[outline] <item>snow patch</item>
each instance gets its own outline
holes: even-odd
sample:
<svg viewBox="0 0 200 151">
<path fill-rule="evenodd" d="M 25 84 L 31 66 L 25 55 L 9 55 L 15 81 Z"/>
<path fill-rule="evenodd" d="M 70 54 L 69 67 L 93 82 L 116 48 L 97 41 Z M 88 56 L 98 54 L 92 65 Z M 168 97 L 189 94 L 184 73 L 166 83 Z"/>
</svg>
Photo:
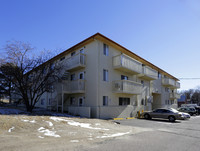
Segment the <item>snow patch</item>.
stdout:
<svg viewBox="0 0 200 151">
<path fill-rule="evenodd" d="M 78 143 L 80 141 L 78 140 L 70 140 L 70 142 L 74 143 Z"/>
<path fill-rule="evenodd" d="M 47 129 L 43 128 L 45 127 L 40 127 L 38 130 L 38 132 L 43 133 L 45 133 L 43 134 L 47 136 L 60 137 L 60 135 L 58 135 L 57 136 L 56 131 L 51 131 Z"/>
<path fill-rule="evenodd" d="M 38 137 L 43 139 L 45 137 L 39 136 Z"/>
<path fill-rule="evenodd" d="M 103 138 L 116 137 L 125 135 L 131 133 L 129 132 L 125 132 L 127 133 L 122 133 L 110 134 L 111 135 L 107 134 L 106 134 L 102 136 L 98 136 L 95 138 Z"/>
<path fill-rule="evenodd" d="M 53 123 L 49 121 L 46 121 L 49 125 L 51 128 L 53 125 Z"/>
<path fill-rule="evenodd" d="M 36 123 L 36 121 L 34 120 L 31 121 L 27 120 L 20 120 L 24 122 Z"/>
<path fill-rule="evenodd" d="M 15 129 L 15 127 L 11 127 L 8 131 L 8 132 L 12 132 L 13 129 Z"/>
<path fill-rule="evenodd" d="M 54 117 L 50 117 L 50 119 L 56 121 L 56 122 L 63 121 L 67 122 L 69 125 L 74 126 L 79 126 L 83 128 L 93 129 L 98 130 L 108 130 L 110 129 L 101 128 L 93 127 L 92 128 L 90 123 L 82 123 L 71 120 L 64 119 L 62 118 Z"/>
</svg>

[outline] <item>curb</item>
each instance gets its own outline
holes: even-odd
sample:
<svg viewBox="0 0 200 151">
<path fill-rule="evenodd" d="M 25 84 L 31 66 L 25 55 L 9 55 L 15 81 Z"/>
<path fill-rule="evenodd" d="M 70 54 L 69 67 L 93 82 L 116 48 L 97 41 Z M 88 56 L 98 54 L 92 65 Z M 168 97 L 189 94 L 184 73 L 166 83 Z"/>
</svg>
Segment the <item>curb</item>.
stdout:
<svg viewBox="0 0 200 151">
<path fill-rule="evenodd" d="M 134 117 L 128 117 L 126 118 L 113 118 L 113 120 L 119 120 L 132 119 L 137 119 Z"/>
</svg>

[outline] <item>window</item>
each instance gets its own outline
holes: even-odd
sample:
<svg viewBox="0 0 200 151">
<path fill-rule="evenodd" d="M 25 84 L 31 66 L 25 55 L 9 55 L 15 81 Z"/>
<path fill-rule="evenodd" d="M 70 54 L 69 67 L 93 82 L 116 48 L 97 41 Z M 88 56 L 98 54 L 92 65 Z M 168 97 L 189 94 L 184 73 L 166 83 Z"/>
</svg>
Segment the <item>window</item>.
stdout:
<svg viewBox="0 0 200 151">
<path fill-rule="evenodd" d="M 70 105 L 75 105 L 75 97 L 70 97 Z"/>
<path fill-rule="evenodd" d="M 141 83 L 144 88 L 144 81 L 142 80 L 141 79 Z"/>
<path fill-rule="evenodd" d="M 108 96 L 103 96 L 103 106 L 108 106 Z"/>
<path fill-rule="evenodd" d="M 128 80 L 128 76 L 121 75 L 121 80 Z"/>
<path fill-rule="evenodd" d="M 105 70 L 104 68 L 103 73 L 103 81 L 108 81 L 108 70 Z"/>
<path fill-rule="evenodd" d="M 75 74 L 71 74 L 71 81 L 74 81 L 75 79 Z"/>
<path fill-rule="evenodd" d="M 84 50 L 83 47 L 80 51 L 80 53 L 84 54 Z"/>
<path fill-rule="evenodd" d="M 125 105 L 130 105 L 130 98 L 124 98 L 120 97 L 119 100 L 119 104 L 120 106 Z"/>
<path fill-rule="evenodd" d="M 84 72 L 81 72 L 79 75 L 79 79 L 84 79 Z"/>
<path fill-rule="evenodd" d="M 79 99 L 79 106 L 83 106 L 84 102 L 82 97 L 80 98 Z"/>
<path fill-rule="evenodd" d="M 49 104 L 50 106 L 52 101 L 51 100 L 53 99 L 49 98 L 48 102 L 48 106 Z"/>
<path fill-rule="evenodd" d="M 41 99 L 41 105 L 44 105 L 45 99 Z"/>
<path fill-rule="evenodd" d="M 158 74 L 158 79 L 161 79 L 161 75 L 159 71 Z"/>
<path fill-rule="evenodd" d="M 169 88 L 165 88 L 165 92 L 169 92 Z"/>
<path fill-rule="evenodd" d="M 61 59 L 60 57 L 60 61 L 64 60 L 65 58 L 66 57 L 62 57 Z"/>
<path fill-rule="evenodd" d="M 144 99 L 141 100 L 141 105 L 144 105 Z"/>
<path fill-rule="evenodd" d="M 103 46 L 103 52 L 105 56 L 108 56 L 109 52 L 109 46 L 105 44 Z"/>
<path fill-rule="evenodd" d="M 73 52 L 72 51 L 71 56 L 73 56 L 77 53 L 75 52 Z"/>
</svg>

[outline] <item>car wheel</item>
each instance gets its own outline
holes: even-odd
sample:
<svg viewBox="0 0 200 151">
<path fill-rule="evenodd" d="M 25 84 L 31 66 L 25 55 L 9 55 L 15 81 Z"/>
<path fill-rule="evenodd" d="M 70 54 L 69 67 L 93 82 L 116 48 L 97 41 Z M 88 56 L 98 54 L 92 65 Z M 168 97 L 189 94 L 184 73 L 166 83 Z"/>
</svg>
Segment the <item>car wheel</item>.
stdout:
<svg viewBox="0 0 200 151">
<path fill-rule="evenodd" d="M 169 116 L 168 118 L 170 122 L 174 122 L 176 120 L 174 116 Z"/>
<path fill-rule="evenodd" d="M 150 115 L 149 114 L 145 114 L 144 117 L 146 119 L 150 119 Z"/>
</svg>

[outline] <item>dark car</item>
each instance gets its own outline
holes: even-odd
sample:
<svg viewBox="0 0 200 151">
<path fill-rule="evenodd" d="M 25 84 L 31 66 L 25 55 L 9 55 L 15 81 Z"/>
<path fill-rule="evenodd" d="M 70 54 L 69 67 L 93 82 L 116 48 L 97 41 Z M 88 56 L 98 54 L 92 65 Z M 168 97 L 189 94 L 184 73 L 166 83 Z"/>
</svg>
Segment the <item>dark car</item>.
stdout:
<svg viewBox="0 0 200 151">
<path fill-rule="evenodd" d="M 176 119 L 180 120 L 178 119 L 183 119 L 187 118 L 183 116 L 180 112 L 169 109 L 165 109 L 159 108 L 161 109 L 156 109 L 152 111 L 148 111 L 143 113 L 143 115 L 145 119 L 158 118 L 169 119 L 170 122 L 174 122 Z"/>
<path fill-rule="evenodd" d="M 195 114 L 197 114 L 197 112 L 195 108 L 191 107 L 181 107 L 177 110 L 180 112 L 184 112 L 190 114 L 191 116 Z"/>
</svg>

